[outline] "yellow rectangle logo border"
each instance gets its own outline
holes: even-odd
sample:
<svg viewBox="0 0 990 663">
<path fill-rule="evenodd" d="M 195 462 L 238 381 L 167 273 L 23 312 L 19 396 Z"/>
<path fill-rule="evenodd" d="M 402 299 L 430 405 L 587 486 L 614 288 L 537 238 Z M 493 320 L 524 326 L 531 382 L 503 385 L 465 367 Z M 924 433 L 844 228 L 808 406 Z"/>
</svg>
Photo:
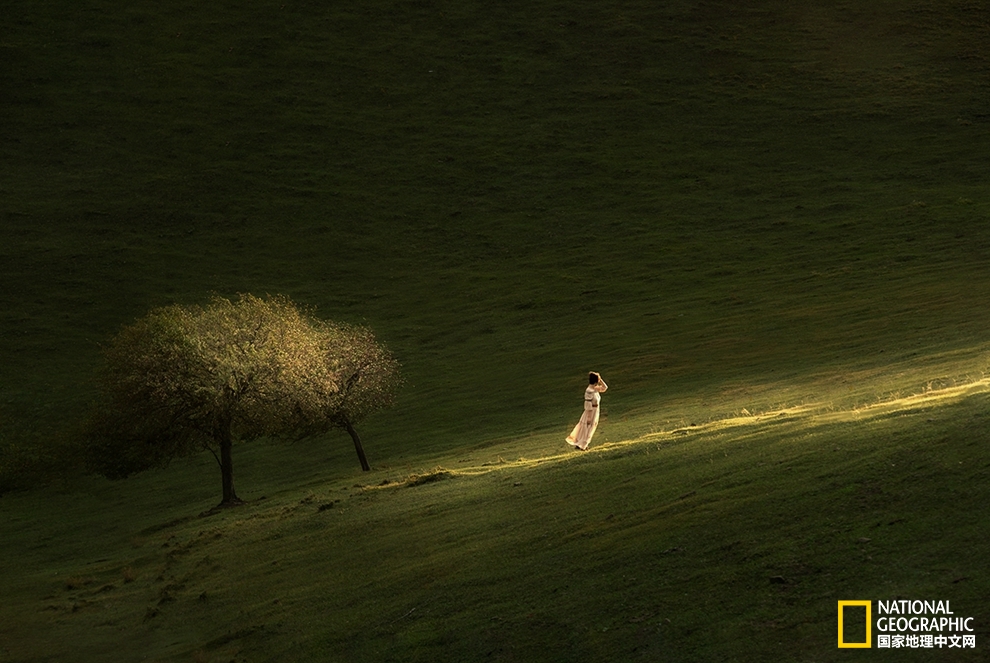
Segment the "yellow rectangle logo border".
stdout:
<svg viewBox="0 0 990 663">
<path fill-rule="evenodd" d="M 853 600 L 845 601 L 838 601 L 838 648 L 872 648 L 872 634 L 871 630 L 872 616 L 872 601 Z M 843 638 L 844 616 L 844 608 L 848 606 L 864 606 L 866 609 L 866 641 L 861 643 L 846 643 Z"/>
</svg>

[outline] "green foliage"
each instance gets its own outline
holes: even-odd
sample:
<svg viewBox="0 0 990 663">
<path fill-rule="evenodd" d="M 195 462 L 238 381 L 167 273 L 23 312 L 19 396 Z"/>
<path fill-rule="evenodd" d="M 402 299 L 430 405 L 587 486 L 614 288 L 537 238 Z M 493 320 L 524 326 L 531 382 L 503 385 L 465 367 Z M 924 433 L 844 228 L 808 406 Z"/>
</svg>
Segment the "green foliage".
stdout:
<svg viewBox="0 0 990 663">
<path fill-rule="evenodd" d="M 105 349 L 105 367 L 100 379 L 103 398 L 97 405 L 89 426 L 92 466 L 107 477 L 118 478 L 166 463 L 201 448 L 209 449 L 220 462 L 224 445 L 233 439 L 247 440 L 259 437 L 302 437 L 323 433 L 332 428 L 356 422 L 368 414 L 389 404 L 398 381 L 396 361 L 368 329 L 332 324 L 302 312 L 287 297 L 260 298 L 244 294 L 235 302 L 216 296 L 208 306 L 172 306 L 160 308 L 121 330 Z"/>
<path fill-rule="evenodd" d="M 320 326 L 322 333 L 332 340 L 332 344 L 325 356 L 331 357 L 330 369 L 340 387 L 334 393 L 333 404 L 313 412 L 308 418 L 316 421 L 320 415 L 324 416 L 327 425 L 342 427 L 362 421 L 370 414 L 393 403 L 395 391 L 401 383 L 397 363 L 386 348 L 378 342 L 370 328 L 330 326 L 325 323 Z"/>
</svg>

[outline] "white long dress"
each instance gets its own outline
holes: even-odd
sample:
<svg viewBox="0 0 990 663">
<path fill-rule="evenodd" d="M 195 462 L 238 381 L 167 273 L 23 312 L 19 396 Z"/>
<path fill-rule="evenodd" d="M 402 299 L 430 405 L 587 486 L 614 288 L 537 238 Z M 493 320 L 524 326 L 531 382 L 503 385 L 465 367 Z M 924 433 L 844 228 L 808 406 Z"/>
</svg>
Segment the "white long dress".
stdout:
<svg viewBox="0 0 990 663">
<path fill-rule="evenodd" d="M 601 393 L 606 391 L 608 386 L 600 379 L 597 384 L 587 386 L 584 397 L 584 411 L 579 421 L 570 434 L 566 439 L 567 443 L 582 450 L 587 449 L 596 430 L 599 421 Z"/>
</svg>

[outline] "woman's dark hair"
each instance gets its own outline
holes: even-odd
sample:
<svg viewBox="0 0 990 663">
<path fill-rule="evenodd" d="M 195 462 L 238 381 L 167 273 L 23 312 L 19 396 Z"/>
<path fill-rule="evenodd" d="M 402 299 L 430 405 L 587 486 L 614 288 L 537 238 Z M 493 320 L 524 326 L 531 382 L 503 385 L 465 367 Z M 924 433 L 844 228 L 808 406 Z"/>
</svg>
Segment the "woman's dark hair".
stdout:
<svg viewBox="0 0 990 663">
<path fill-rule="evenodd" d="M 598 373 L 594 372 L 590 372 L 589 375 L 589 384 L 593 385 L 598 383 L 600 379 L 600 377 Z"/>
</svg>

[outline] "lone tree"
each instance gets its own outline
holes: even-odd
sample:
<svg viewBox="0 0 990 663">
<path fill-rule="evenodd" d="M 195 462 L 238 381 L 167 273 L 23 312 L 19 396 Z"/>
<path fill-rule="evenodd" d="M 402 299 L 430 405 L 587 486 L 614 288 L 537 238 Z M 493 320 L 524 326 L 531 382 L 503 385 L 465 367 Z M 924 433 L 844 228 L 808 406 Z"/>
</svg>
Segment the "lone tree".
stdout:
<svg viewBox="0 0 990 663">
<path fill-rule="evenodd" d="M 148 468 L 166 465 L 171 459 L 208 449 L 219 463 L 222 479 L 222 507 L 238 504 L 233 481 L 232 447 L 234 442 L 263 436 L 299 439 L 342 427 L 352 436 L 363 470 L 370 469 L 354 425 L 367 415 L 390 404 L 399 381 L 397 362 L 368 329 L 315 319 L 282 295 L 265 299 L 243 294 L 236 302 L 216 296 L 207 306 L 172 306 L 156 309 L 121 331 L 105 349 L 105 363 L 100 382 L 102 395 L 87 424 L 87 438 L 91 468 L 110 478 L 121 478 Z"/>
</svg>

